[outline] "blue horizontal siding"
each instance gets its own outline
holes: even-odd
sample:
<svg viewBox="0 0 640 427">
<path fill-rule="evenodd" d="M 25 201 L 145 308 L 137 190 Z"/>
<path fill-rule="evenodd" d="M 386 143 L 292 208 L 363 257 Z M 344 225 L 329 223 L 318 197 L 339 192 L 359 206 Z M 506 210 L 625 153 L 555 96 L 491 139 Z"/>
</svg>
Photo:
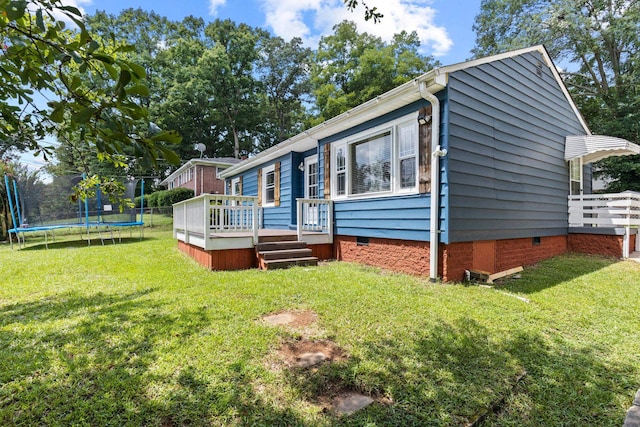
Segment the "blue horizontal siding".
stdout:
<svg viewBox="0 0 640 427">
<path fill-rule="evenodd" d="M 424 195 L 418 195 L 339 201 L 334 201 L 335 234 L 339 235 L 425 241 L 429 241 L 429 211 L 430 196 Z"/>
<path fill-rule="evenodd" d="M 584 130 L 552 73 L 537 51 L 514 58 L 506 59 L 455 72 L 450 75 L 448 91 L 447 174 L 448 240 L 452 242 L 566 234 L 567 226 L 568 165 L 564 160 L 564 144 L 566 135 L 584 134 Z"/>
<path fill-rule="evenodd" d="M 250 196 L 257 196 L 259 191 L 257 183 L 257 176 L 258 170 L 280 162 L 280 206 L 274 207 L 266 207 L 262 209 L 262 224 L 263 228 L 279 229 L 288 229 L 293 222 L 292 217 L 295 218 L 293 214 L 296 195 L 292 186 L 292 162 L 297 153 L 289 153 L 277 159 L 253 168 L 241 173 L 243 185 L 243 195 Z M 226 179 L 231 180 L 237 176 L 233 176 Z M 295 171 L 299 172 L 296 163 Z M 298 178 L 294 175 L 293 179 Z"/>
</svg>

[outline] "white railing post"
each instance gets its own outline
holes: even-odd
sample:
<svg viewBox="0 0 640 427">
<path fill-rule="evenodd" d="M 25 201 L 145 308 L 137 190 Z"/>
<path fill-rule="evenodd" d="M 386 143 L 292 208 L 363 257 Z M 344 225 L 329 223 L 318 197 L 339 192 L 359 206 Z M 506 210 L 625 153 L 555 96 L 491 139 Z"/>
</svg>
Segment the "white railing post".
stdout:
<svg viewBox="0 0 640 427">
<path fill-rule="evenodd" d="M 186 201 L 183 206 L 183 222 L 182 224 L 185 237 L 185 243 L 189 243 L 188 222 L 188 205 Z"/>
<path fill-rule="evenodd" d="M 257 203 L 257 197 L 252 203 L 252 227 L 253 239 L 254 245 L 257 245 L 259 241 L 259 219 L 258 217 L 259 207 Z"/>
<path fill-rule="evenodd" d="M 303 225 L 304 217 L 303 212 L 304 206 L 303 199 L 296 199 L 296 211 L 297 233 L 297 237 L 299 241 L 303 241 Z"/>
<path fill-rule="evenodd" d="M 328 243 L 333 243 L 334 232 L 333 221 L 333 203 L 329 200 L 327 211 L 327 226 L 329 234 L 329 238 L 330 242 Z"/>
<path fill-rule="evenodd" d="M 211 220 L 211 199 L 206 195 L 203 199 L 204 210 L 203 223 L 203 234 L 206 243 L 209 239 L 211 234 L 211 228 L 210 224 Z"/>
</svg>

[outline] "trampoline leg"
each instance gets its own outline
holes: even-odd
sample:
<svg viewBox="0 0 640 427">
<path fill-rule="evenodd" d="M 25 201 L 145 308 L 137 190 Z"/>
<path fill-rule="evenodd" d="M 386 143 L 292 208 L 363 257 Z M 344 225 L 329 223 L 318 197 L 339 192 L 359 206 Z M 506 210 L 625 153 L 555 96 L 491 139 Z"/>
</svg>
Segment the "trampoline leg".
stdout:
<svg viewBox="0 0 640 427">
<path fill-rule="evenodd" d="M 13 250 L 13 238 L 12 240 L 11 232 L 9 232 L 10 246 L 11 250 Z"/>
<path fill-rule="evenodd" d="M 47 230 L 43 231 L 45 232 L 45 246 L 47 250 L 48 248 L 48 235 Z"/>
</svg>

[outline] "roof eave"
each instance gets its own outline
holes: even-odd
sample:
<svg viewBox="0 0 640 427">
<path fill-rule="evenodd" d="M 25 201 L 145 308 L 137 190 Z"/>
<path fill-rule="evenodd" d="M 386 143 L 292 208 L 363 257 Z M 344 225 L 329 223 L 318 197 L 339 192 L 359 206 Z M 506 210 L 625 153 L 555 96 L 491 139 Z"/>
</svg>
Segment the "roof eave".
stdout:
<svg viewBox="0 0 640 427">
<path fill-rule="evenodd" d="M 372 99 L 297 135 L 263 151 L 248 159 L 221 172 L 221 178 L 229 177 L 245 171 L 260 164 L 273 160 L 292 151 L 305 151 L 317 146 L 317 141 L 353 127 L 398 108 L 397 103 L 391 103 L 390 101 L 399 99 L 405 105 L 420 99 L 420 84 L 426 82 L 430 92 L 435 93 L 446 87 L 446 75 L 441 73 L 439 69 L 434 69 L 427 73 Z"/>
</svg>

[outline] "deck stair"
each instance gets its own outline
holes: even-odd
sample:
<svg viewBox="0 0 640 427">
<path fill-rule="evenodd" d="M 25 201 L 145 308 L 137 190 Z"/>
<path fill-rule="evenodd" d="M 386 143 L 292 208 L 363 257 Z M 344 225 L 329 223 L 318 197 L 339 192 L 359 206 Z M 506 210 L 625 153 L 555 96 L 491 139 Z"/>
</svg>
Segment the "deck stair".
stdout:
<svg viewBox="0 0 640 427">
<path fill-rule="evenodd" d="M 256 246 L 256 252 L 258 260 L 258 267 L 264 270 L 282 268 L 287 268 L 293 266 L 315 266 L 319 262 L 317 257 L 312 256 L 312 250 L 308 247 L 306 242 L 295 240 L 295 236 L 281 236 L 278 238 L 272 238 L 262 239 Z"/>
</svg>

